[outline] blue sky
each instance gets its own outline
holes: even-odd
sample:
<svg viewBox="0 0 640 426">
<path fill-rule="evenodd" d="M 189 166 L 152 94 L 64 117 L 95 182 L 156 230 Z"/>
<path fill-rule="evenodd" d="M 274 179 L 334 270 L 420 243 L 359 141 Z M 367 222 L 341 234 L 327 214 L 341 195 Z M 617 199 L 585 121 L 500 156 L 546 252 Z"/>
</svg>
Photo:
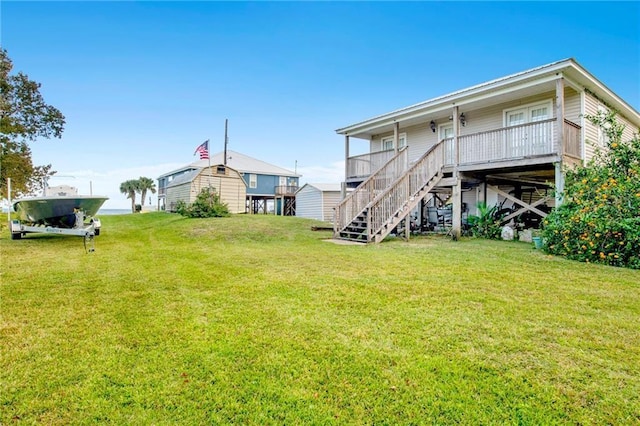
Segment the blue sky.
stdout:
<svg viewBox="0 0 640 426">
<path fill-rule="evenodd" d="M 118 190 L 120 182 L 141 176 L 154 177 L 196 160 L 192 153 L 201 142 L 210 138 L 212 152 L 223 151 L 225 119 L 229 119 L 229 149 L 302 173 L 302 182 L 339 182 L 343 174 L 344 142 L 334 129 L 495 78 L 572 57 L 636 109 L 640 111 L 640 4 L 636 2 L 136 2 L 17 2 L 4 0 L 0 4 L 1 42 L 18 70 L 40 83 L 46 101 L 60 109 L 68 120 L 62 140 L 40 140 L 31 145 L 35 164 L 52 164 L 61 176 L 50 184 L 72 184 L 87 194 L 91 180 L 94 192 L 110 196 L 105 208 L 127 208 L 131 204 Z"/>
</svg>

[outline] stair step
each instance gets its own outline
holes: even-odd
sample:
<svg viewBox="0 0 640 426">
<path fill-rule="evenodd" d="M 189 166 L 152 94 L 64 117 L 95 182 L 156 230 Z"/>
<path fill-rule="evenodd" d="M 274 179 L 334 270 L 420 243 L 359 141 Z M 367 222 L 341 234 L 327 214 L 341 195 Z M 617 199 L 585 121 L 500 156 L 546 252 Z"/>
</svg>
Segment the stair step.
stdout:
<svg viewBox="0 0 640 426">
<path fill-rule="evenodd" d="M 366 240 L 362 240 L 346 238 L 334 238 L 336 239 L 344 241 L 349 241 L 349 242 L 361 244 L 366 245 L 367 241 Z"/>
<path fill-rule="evenodd" d="M 365 236 L 366 234 L 362 231 L 342 231 L 338 234 L 341 236 L 345 235 L 346 236 L 354 236 L 352 235 L 359 236 Z"/>
</svg>

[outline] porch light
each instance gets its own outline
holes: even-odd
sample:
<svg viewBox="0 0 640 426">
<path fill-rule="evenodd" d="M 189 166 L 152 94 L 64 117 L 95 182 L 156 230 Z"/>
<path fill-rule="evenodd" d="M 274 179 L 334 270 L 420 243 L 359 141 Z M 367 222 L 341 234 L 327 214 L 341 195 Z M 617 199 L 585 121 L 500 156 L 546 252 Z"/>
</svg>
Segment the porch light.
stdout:
<svg viewBox="0 0 640 426">
<path fill-rule="evenodd" d="M 430 126 L 431 129 L 435 134 L 436 130 L 436 123 L 432 120 L 431 119 Z"/>
<path fill-rule="evenodd" d="M 464 127 L 466 126 L 466 118 L 464 113 L 461 113 L 459 118 L 460 120 L 461 125 Z"/>
</svg>

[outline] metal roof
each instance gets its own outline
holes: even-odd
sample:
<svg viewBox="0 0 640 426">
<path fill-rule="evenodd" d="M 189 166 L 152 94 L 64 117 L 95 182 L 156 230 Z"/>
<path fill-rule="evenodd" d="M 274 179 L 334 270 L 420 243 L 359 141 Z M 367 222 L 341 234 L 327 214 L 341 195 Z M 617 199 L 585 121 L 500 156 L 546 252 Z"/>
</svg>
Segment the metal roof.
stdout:
<svg viewBox="0 0 640 426">
<path fill-rule="evenodd" d="M 167 184 L 166 188 L 167 188 L 183 184 L 192 182 L 200 173 L 203 170 L 199 168 L 200 169 L 193 169 L 175 177 Z"/>
<path fill-rule="evenodd" d="M 242 173 L 248 173 L 268 175 L 287 176 L 298 177 L 301 176 L 291 171 L 268 163 L 235 151 L 227 150 L 227 164 L 228 166 L 237 170 Z M 224 164 L 224 152 L 220 152 L 213 155 L 210 160 L 211 164 Z M 191 166 L 202 167 L 208 167 L 209 160 L 199 160 L 190 164 Z"/>
<path fill-rule="evenodd" d="M 340 192 L 341 190 L 341 184 L 339 183 L 307 183 L 301 187 L 297 192 L 301 190 L 306 186 L 314 187 L 315 188 L 322 192 Z M 352 187 L 346 190 L 348 192 L 352 191 Z"/>
<path fill-rule="evenodd" d="M 297 177 L 302 176 L 291 171 L 265 162 L 235 151 L 227 150 L 227 166 L 241 173 L 243 173 Z M 210 160 L 205 159 L 195 161 L 185 166 L 159 176 L 158 179 L 165 177 L 174 175 L 181 172 L 186 171 L 205 168 L 210 165 L 220 165 L 224 164 L 224 153 L 220 152 L 211 156 Z"/>
<path fill-rule="evenodd" d="M 369 129 L 390 124 L 394 122 L 404 120 L 408 117 L 415 117 L 431 114 L 455 104 L 460 105 L 467 102 L 502 91 L 512 90 L 522 83 L 541 80 L 559 74 L 564 74 L 579 85 L 603 98 L 633 122 L 640 123 L 640 114 L 626 102 L 609 89 L 572 58 L 568 58 L 489 81 L 457 91 L 364 120 L 336 130 L 337 134 L 352 135 L 365 132 Z"/>
</svg>

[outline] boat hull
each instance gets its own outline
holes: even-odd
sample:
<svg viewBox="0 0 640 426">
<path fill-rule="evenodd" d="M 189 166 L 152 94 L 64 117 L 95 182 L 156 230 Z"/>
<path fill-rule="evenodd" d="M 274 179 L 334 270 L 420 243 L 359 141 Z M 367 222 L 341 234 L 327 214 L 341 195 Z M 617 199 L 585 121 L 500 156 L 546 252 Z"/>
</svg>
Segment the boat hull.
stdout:
<svg viewBox="0 0 640 426">
<path fill-rule="evenodd" d="M 18 200 L 13 203 L 13 207 L 21 221 L 30 224 L 52 226 L 64 228 L 73 228 L 77 219 L 73 209 L 78 208 L 84 213 L 85 217 L 93 217 L 108 198 L 101 196 L 84 196 L 76 195 L 74 196 L 49 196 L 25 198 Z"/>
</svg>

